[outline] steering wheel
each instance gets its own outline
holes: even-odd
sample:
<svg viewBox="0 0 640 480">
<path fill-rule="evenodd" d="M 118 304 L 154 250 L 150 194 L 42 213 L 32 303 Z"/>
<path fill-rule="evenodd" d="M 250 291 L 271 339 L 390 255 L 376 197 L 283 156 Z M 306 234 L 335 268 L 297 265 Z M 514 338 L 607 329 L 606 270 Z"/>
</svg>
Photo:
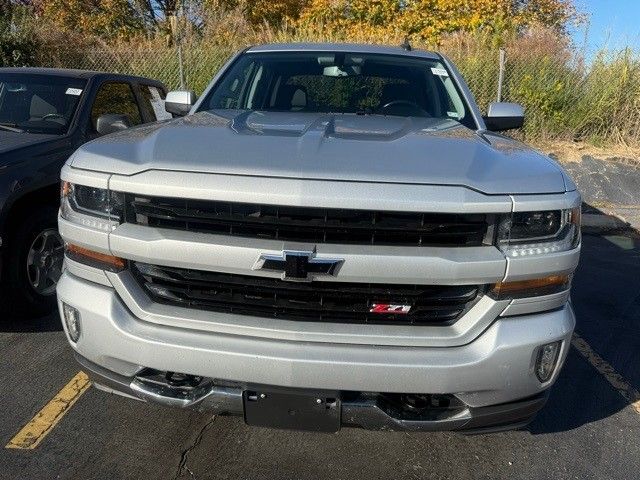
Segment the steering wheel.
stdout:
<svg viewBox="0 0 640 480">
<path fill-rule="evenodd" d="M 44 115 L 42 118 L 43 121 L 49 119 L 49 118 L 54 119 L 63 119 L 65 118 L 64 115 L 57 113 L 51 113 Z"/>
<path fill-rule="evenodd" d="M 386 104 L 379 108 L 379 111 L 384 114 L 385 110 L 393 107 L 400 106 L 404 106 L 412 108 L 416 112 L 417 112 L 422 116 L 431 116 L 416 103 L 408 100 L 394 100 Z"/>
</svg>

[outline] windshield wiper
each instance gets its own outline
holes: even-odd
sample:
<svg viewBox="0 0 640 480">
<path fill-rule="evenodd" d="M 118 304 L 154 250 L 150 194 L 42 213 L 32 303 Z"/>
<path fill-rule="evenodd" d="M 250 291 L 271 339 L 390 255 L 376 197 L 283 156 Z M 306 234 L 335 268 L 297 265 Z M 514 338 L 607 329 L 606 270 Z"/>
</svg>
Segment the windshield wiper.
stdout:
<svg viewBox="0 0 640 480">
<path fill-rule="evenodd" d="M 1 123 L 0 121 L 0 128 L 17 133 L 24 133 L 24 130 L 19 128 L 15 128 L 18 126 L 15 124 Z"/>
</svg>

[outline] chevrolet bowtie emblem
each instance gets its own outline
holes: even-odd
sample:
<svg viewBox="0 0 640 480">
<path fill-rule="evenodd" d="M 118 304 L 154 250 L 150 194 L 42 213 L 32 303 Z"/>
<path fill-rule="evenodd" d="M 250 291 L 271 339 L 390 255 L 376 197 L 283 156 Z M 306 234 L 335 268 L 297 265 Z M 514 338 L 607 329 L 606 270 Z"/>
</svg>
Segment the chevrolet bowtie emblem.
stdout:
<svg viewBox="0 0 640 480">
<path fill-rule="evenodd" d="M 285 251 L 280 255 L 262 254 L 254 266 L 253 270 L 264 270 L 282 272 L 281 278 L 284 280 L 297 281 L 311 281 L 314 277 L 326 275 L 335 275 L 338 269 L 344 260 L 340 259 L 322 258 L 317 258 L 315 252 L 297 251 Z"/>
</svg>

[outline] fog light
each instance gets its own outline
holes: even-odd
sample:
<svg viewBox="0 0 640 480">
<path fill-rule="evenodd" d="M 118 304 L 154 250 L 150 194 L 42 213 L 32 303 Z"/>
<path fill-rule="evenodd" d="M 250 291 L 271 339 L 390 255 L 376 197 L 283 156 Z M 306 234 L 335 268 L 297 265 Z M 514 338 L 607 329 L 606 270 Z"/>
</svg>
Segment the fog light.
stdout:
<svg viewBox="0 0 640 480">
<path fill-rule="evenodd" d="M 539 380 L 544 383 L 550 379 L 555 369 L 560 351 L 561 343 L 560 341 L 544 345 L 539 348 L 536 360 L 535 369 L 536 375 Z"/>
<path fill-rule="evenodd" d="M 65 323 L 69 337 L 74 343 L 78 341 L 81 333 L 80 318 L 80 312 L 76 309 L 67 304 L 63 303 L 63 314 Z"/>
</svg>

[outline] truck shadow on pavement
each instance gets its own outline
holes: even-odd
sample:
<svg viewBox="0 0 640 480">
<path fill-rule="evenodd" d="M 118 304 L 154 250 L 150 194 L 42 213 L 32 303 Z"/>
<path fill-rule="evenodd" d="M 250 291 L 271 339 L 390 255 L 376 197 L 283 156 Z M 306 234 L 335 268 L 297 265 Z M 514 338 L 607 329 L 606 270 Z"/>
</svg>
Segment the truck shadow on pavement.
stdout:
<svg viewBox="0 0 640 480">
<path fill-rule="evenodd" d="M 572 292 L 572 300 L 577 320 L 576 334 L 586 341 L 594 352 L 604 359 L 624 380 L 632 389 L 640 390 L 640 327 L 640 232 L 630 227 L 621 230 L 605 232 L 590 232 L 588 228 L 583 228 L 583 240 L 580 264 L 574 276 Z M 563 370 L 552 390 L 549 402 L 527 429 L 533 434 L 549 433 L 570 430 L 585 424 L 604 419 L 627 407 L 628 402 L 576 348 L 572 346 Z M 583 205 L 583 211 L 598 211 L 588 205 Z"/>
<path fill-rule="evenodd" d="M 9 333 L 26 333 L 62 331 L 63 330 L 60 318 L 58 312 L 55 311 L 44 317 L 38 318 L 16 318 L 4 312 L 0 312 L 0 332 Z"/>
</svg>

